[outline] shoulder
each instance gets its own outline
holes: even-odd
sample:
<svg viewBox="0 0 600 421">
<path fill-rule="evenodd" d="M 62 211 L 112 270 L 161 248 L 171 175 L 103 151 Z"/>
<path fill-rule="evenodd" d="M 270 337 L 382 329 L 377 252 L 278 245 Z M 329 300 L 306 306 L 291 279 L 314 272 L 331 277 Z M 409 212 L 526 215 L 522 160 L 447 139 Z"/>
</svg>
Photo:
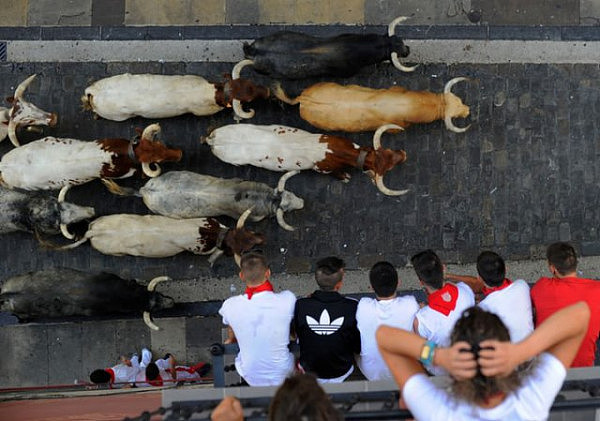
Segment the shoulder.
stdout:
<svg viewBox="0 0 600 421">
<path fill-rule="evenodd" d="M 366 297 L 362 297 L 358 302 L 358 308 L 366 308 L 373 305 L 376 301 L 374 298 Z"/>
<path fill-rule="evenodd" d="M 275 294 L 273 295 L 279 299 L 289 301 L 296 302 L 296 296 L 292 292 L 288 290 L 285 290 Z"/>
<path fill-rule="evenodd" d="M 514 280 L 511 286 L 512 288 L 529 292 L 530 290 L 530 288 L 528 284 L 525 280 L 521 279 Z"/>
</svg>

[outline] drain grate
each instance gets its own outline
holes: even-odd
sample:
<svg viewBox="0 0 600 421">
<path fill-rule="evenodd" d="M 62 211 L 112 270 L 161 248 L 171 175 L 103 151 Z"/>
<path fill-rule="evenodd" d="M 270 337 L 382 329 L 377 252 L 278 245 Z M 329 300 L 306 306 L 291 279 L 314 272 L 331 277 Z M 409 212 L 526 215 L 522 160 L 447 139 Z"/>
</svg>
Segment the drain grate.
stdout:
<svg viewBox="0 0 600 421">
<path fill-rule="evenodd" d="M 7 43 L 5 42 L 0 42 L 0 62 L 5 62 L 7 59 Z"/>
</svg>

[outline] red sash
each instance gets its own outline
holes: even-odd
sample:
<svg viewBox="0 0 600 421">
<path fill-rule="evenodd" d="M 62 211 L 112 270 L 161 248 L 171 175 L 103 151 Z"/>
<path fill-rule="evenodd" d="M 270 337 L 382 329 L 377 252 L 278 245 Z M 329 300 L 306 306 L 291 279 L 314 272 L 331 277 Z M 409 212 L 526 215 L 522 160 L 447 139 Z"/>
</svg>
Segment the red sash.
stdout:
<svg viewBox="0 0 600 421">
<path fill-rule="evenodd" d="M 500 286 L 496 287 L 490 287 L 484 286 L 482 289 L 482 293 L 486 296 L 487 296 L 492 293 L 503 289 L 511 285 L 512 283 L 513 282 L 508 279 L 504 279 L 503 283 Z"/>
<path fill-rule="evenodd" d="M 273 291 L 273 287 L 269 280 L 266 280 L 266 281 L 258 286 L 254 287 L 246 287 L 245 294 L 247 294 L 249 300 L 251 299 L 253 294 L 266 291 Z"/>
<path fill-rule="evenodd" d="M 113 384 L 115 381 L 115 374 L 113 369 L 112 368 L 108 368 L 104 370 L 108 373 L 109 373 L 110 377 L 110 384 Z"/>
<path fill-rule="evenodd" d="M 153 380 L 147 380 L 148 383 L 152 386 L 163 386 L 163 380 L 161 376 L 160 377 L 160 373 L 157 378 Z"/>
<path fill-rule="evenodd" d="M 450 283 L 446 283 L 443 287 L 436 291 L 430 294 L 428 298 L 428 304 L 430 308 L 447 316 L 448 316 L 451 311 L 455 309 L 458 296 L 459 292 L 457 287 Z"/>
</svg>

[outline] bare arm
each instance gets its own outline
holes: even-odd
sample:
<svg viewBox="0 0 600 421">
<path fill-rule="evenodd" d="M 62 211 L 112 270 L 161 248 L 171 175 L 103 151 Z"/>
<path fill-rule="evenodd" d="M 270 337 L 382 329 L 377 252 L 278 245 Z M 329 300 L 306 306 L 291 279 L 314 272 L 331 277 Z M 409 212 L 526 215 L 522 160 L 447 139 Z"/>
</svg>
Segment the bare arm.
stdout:
<svg viewBox="0 0 600 421">
<path fill-rule="evenodd" d="M 176 361 L 173 355 L 170 355 L 169 358 L 169 371 L 173 379 L 173 380 L 177 380 Z"/>
<path fill-rule="evenodd" d="M 211 414 L 211 421 L 242 421 L 244 418 L 243 410 L 240 401 L 236 398 L 232 396 L 226 396 L 221 402 L 213 411 Z"/>
<path fill-rule="evenodd" d="M 481 293 L 484 286 L 485 286 L 483 282 L 477 277 L 465 275 L 460 275 L 449 273 L 444 273 L 445 280 L 453 283 L 462 282 L 466 284 L 472 289 L 474 293 Z"/>
<path fill-rule="evenodd" d="M 237 342 L 237 339 L 234 332 L 232 328 L 228 324 L 227 329 L 228 338 L 223 342 L 226 344 L 231 344 Z"/>
<path fill-rule="evenodd" d="M 377 342 L 383 358 L 390 369 L 398 385 L 402 389 L 409 378 L 418 373 L 424 373 L 424 369 L 418 361 L 426 339 L 412 332 L 387 326 L 381 326 L 376 333 Z M 476 373 L 476 362 L 471 352 L 464 352 L 470 350 L 470 346 L 464 342 L 459 342 L 448 348 L 435 348 L 433 364 L 444 368 L 456 378 L 472 378 Z"/>
<path fill-rule="evenodd" d="M 478 361 L 482 368 L 482 373 L 487 376 L 502 375 L 507 375 L 522 362 L 526 361 L 542 352 L 547 351 L 556 357 L 565 367 L 569 368 L 579 349 L 581 343 L 587 331 L 591 311 L 585 302 L 578 302 L 555 313 L 548 318 L 531 334 L 521 342 L 515 344 L 508 342 L 501 342 L 494 340 L 483 341 L 480 347 L 489 349 L 482 349 L 479 354 L 480 357 Z"/>
</svg>

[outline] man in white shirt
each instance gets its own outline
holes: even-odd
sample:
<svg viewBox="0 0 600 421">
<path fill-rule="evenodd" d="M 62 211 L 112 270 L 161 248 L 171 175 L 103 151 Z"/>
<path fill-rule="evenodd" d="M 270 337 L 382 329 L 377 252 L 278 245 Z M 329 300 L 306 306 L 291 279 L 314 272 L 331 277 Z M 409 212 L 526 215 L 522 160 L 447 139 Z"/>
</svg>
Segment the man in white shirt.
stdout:
<svg viewBox="0 0 600 421">
<path fill-rule="evenodd" d="M 357 323 L 361 338 L 361 352 L 357 362 L 361 371 L 369 381 L 392 379 L 390 371 L 382 358 L 377 346 L 375 332 L 380 325 L 385 325 L 412 331 L 414 318 L 419 306 L 414 296 L 410 295 L 402 297 L 397 297 L 397 291 L 399 284 L 398 273 L 391 263 L 383 261 L 375 264 L 371 269 L 369 275 L 370 284 L 377 298 L 362 297 L 358 304 L 356 315 Z"/>
<path fill-rule="evenodd" d="M 444 281 L 444 266 L 436 253 L 429 249 L 412 256 L 411 262 L 418 277 L 428 296 L 426 305 L 419 310 L 415 317 L 413 328 L 414 332 L 425 338 L 443 346 L 448 346 L 450 342 L 450 335 L 455 324 L 464 310 L 475 304 L 475 297 L 470 287 L 464 283 L 455 284 Z M 446 373 L 439 367 L 427 367 L 428 371 L 435 375 L 441 375 Z"/>
<path fill-rule="evenodd" d="M 285 378 L 293 372 L 294 358 L 288 347 L 290 340 L 290 330 L 296 298 L 290 291 L 275 293 L 269 279 L 270 271 L 263 255 L 254 251 L 242 255 L 240 265 L 241 269 L 240 277 L 246 284 L 245 294 L 232 297 L 226 300 L 219 311 L 224 324 L 228 326 L 228 338 L 225 343 L 238 342 L 240 350 L 235 361 L 236 371 L 250 386 L 276 386 L 282 384 Z"/>
<path fill-rule="evenodd" d="M 136 386 L 141 387 L 160 386 L 165 386 L 174 385 L 178 382 L 193 382 L 202 380 L 205 375 L 210 371 L 212 365 L 201 362 L 191 367 L 177 364 L 174 356 L 169 353 L 164 358 L 156 360 L 148 364 L 146 368 L 138 373 L 136 377 Z"/>
<path fill-rule="evenodd" d="M 130 359 L 123 355 L 120 358 L 120 363 L 109 368 L 94 370 L 90 375 L 90 380 L 94 383 L 99 384 L 108 383 L 110 388 L 127 388 L 133 386 L 136 380 L 137 374 L 145 369 L 147 365 L 151 362 L 152 354 L 147 348 L 142 348 L 142 361 L 140 362 L 137 354 L 134 354 Z"/>
<path fill-rule="evenodd" d="M 447 279 L 465 282 L 471 287 L 474 293 L 481 293 L 485 296 L 478 305 L 485 310 L 498 315 L 509 331 L 512 342 L 519 342 L 530 334 L 534 330 L 532 308 L 529 285 L 523 280 L 519 279 L 514 282 L 506 278 L 506 268 L 504 260 L 497 253 L 490 251 L 484 251 L 477 257 L 477 269 L 479 276 L 477 277 L 446 274 Z"/>
</svg>

